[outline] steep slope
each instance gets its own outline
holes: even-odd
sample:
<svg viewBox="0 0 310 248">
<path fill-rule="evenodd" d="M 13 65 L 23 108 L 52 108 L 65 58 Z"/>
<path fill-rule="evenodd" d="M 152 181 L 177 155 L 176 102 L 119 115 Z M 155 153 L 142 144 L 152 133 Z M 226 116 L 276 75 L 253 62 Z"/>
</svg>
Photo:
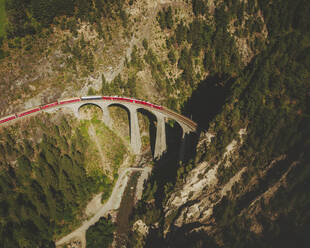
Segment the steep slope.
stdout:
<svg viewBox="0 0 310 248">
<path fill-rule="evenodd" d="M 59 112 L 51 114 L 42 114 L 21 120 L 5 128 L 1 127 L 0 132 L 0 216 L 1 220 L 0 231 L 0 241 L 1 247 L 54 247 L 54 241 L 65 234 L 70 232 L 82 223 L 87 217 L 84 211 L 88 202 L 95 193 L 102 193 L 103 199 L 107 199 L 112 191 L 113 185 L 117 176 L 118 169 L 127 155 L 127 151 L 121 140 L 100 121 L 94 119 L 88 122 L 85 120 L 81 122 L 70 115 Z M 87 126 L 91 124 L 95 132 L 93 136 L 101 143 L 99 147 L 87 131 Z M 101 161 L 100 153 L 105 156 L 105 161 Z M 107 153 L 108 146 L 114 148 Z"/>
<path fill-rule="evenodd" d="M 309 23 L 304 12 L 299 12 L 300 8 L 309 9 L 309 4 L 303 1 L 289 2 L 274 1 L 272 5 L 262 2 L 254 4 L 265 20 L 268 33 L 268 46 L 257 54 L 238 75 L 230 78 L 209 77 L 199 85 L 186 106 L 187 111 L 192 114 L 204 130 L 201 134 L 196 150 L 197 154 L 194 161 L 177 169 L 175 180 L 159 184 L 160 173 L 151 179 L 144 194 L 144 200 L 140 202 L 133 217 L 133 223 L 143 222 L 147 225 L 148 233 L 141 233 L 134 229 L 130 246 L 135 247 L 290 247 L 294 246 L 307 247 L 309 242 L 309 184 L 309 156 L 310 118 L 309 99 L 310 95 L 309 38 Z M 158 192 L 165 194 L 158 199 Z M 282 22 L 283 18 L 291 22 Z M 248 4 L 256 2 L 248 0 Z"/>
<path fill-rule="evenodd" d="M 63 96 L 91 94 L 124 95 L 147 99 L 184 113 L 198 122 L 202 130 L 198 144 L 188 163 L 177 165 L 175 156 L 178 147 L 173 147 L 165 160 L 159 161 L 132 218 L 133 226 L 140 226 L 143 232 L 133 231 L 128 246 L 139 247 L 266 247 L 302 245 L 309 229 L 309 193 L 305 190 L 309 185 L 309 105 L 310 29 L 308 15 L 310 6 L 307 0 L 217 1 L 210 0 L 174 1 L 151 1 L 147 0 L 119 1 L 77 1 L 81 8 L 72 8 L 72 1 L 62 1 L 68 4 L 64 10 L 56 8 L 46 16 L 46 0 L 37 1 L 43 10 L 41 17 L 36 7 L 17 0 L 10 0 L 11 6 L 7 11 L 9 22 L 18 26 L 10 26 L 0 51 L 0 111 L 1 115 Z M 24 19 L 30 26 L 20 25 Z"/>
</svg>

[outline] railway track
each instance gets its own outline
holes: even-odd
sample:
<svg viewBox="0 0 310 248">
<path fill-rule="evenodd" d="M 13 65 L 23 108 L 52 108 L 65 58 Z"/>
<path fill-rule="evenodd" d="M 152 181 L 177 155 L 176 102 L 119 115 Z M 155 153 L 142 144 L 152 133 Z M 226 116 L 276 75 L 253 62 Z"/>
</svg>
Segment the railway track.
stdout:
<svg viewBox="0 0 310 248">
<path fill-rule="evenodd" d="M 172 119 L 175 119 L 181 122 L 194 132 L 197 130 L 197 124 L 190 119 L 169 109 L 165 107 L 150 103 L 146 101 L 131 98 L 114 96 L 88 96 L 84 97 L 67 99 L 64 99 L 29 109 L 22 112 L 12 114 L 8 116 L 4 117 L 0 119 L 0 125 L 10 122 L 11 124 L 13 120 L 22 118 L 29 115 L 45 110 L 64 106 L 68 104 L 73 104 L 78 102 L 94 100 L 108 101 L 112 101 L 121 103 L 131 103 L 135 105 L 142 106 L 147 109 L 154 111 L 158 111 L 166 115 L 173 117 Z"/>
</svg>

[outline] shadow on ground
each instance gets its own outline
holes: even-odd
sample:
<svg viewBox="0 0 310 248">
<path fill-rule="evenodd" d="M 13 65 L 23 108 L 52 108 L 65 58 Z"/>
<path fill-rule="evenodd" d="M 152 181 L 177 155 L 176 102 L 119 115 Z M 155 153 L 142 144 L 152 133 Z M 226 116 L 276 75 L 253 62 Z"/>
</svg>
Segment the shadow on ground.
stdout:
<svg viewBox="0 0 310 248">
<path fill-rule="evenodd" d="M 183 110 L 185 115 L 192 118 L 192 120 L 196 122 L 201 129 L 206 130 L 208 129 L 210 123 L 213 119 L 220 111 L 225 102 L 226 98 L 229 94 L 230 90 L 230 87 L 235 80 L 228 75 L 221 75 L 218 74 L 209 76 L 204 80 L 199 83 L 199 85 L 195 91 L 193 91 L 192 95 L 189 100 L 185 104 Z"/>
</svg>

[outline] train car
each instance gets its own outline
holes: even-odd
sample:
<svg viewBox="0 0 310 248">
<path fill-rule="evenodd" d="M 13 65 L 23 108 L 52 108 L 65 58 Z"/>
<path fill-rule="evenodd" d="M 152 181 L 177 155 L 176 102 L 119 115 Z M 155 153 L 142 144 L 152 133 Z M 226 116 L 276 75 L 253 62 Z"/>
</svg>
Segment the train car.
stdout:
<svg viewBox="0 0 310 248">
<path fill-rule="evenodd" d="M 148 107 L 157 109 L 162 110 L 163 108 L 163 107 L 150 103 L 149 102 L 135 99 L 132 99 L 132 103 L 133 101 L 134 103 L 143 105 L 148 106 Z"/>
<path fill-rule="evenodd" d="M 44 105 L 41 106 L 42 111 L 43 110 L 49 108 L 54 107 L 58 105 L 58 101 Z"/>
<path fill-rule="evenodd" d="M 60 105 L 65 104 L 67 104 L 81 101 L 81 99 L 79 98 L 71 98 L 73 99 L 68 99 L 60 101 L 59 102 Z"/>
<path fill-rule="evenodd" d="M 148 106 L 150 105 L 145 101 L 142 101 L 142 104 Z"/>
<path fill-rule="evenodd" d="M 129 98 L 125 97 L 118 97 L 118 100 L 123 101 L 129 102 L 133 102 L 133 100 Z"/>
<path fill-rule="evenodd" d="M 161 107 L 157 105 L 147 102 L 144 102 L 144 106 L 145 105 L 149 107 L 157 109 L 161 109 Z"/>
<path fill-rule="evenodd" d="M 102 99 L 105 100 L 112 100 L 112 97 L 108 96 L 103 96 Z"/>
<path fill-rule="evenodd" d="M 153 105 L 153 108 L 161 110 L 163 110 L 163 107 L 157 105 Z"/>
<path fill-rule="evenodd" d="M 123 100 L 129 102 L 133 102 L 133 99 L 128 98 L 124 97 Z"/>
<path fill-rule="evenodd" d="M 84 96 L 86 97 L 81 97 L 82 102 L 83 101 L 88 100 L 102 100 L 102 96 Z"/>
<path fill-rule="evenodd" d="M 21 113 L 17 114 L 18 117 L 22 117 L 33 113 L 37 112 L 41 110 L 38 106 L 37 108 L 31 109 Z"/>
<path fill-rule="evenodd" d="M 149 107 L 153 107 L 153 104 L 149 103 L 150 102 L 145 102 L 144 104 Z"/>
<path fill-rule="evenodd" d="M 12 116 L 8 116 L 3 119 L 0 120 L 0 124 L 4 123 L 17 118 L 16 115 L 10 115 Z"/>
</svg>

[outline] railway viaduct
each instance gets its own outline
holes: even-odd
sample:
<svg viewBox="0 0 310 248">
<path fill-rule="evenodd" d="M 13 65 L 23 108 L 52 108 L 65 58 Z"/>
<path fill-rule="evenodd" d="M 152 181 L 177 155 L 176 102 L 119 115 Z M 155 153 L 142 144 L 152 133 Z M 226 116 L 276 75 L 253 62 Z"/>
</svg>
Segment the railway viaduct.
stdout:
<svg viewBox="0 0 310 248">
<path fill-rule="evenodd" d="M 154 158 L 159 159 L 167 149 L 166 140 L 166 131 L 165 124 L 167 119 L 171 119 L 177 122 L 180 126 L 182 130 L 182 139 L 180 153 L 180 160 L 183 160 L 186 138 L 191 133 L 195 133 L 197 130 L 197 124 L 191 120 L 166 108 L 143 101 L 129 98 L 119 97 L 108 97 L 94 96 L 92 97 L 85 97 L 63 100 L 59 100 L 53 103 L 33 108 L 20 113 L 15 114 L 0 120 L 0 124 L 4 125 L 8 124 L 16 119 L 35 114 L 41 111 L 48 112 L 53 112 L 58 109 L 63 108 L 69 108 L 77 118 L 81 118 L 79 112 L 80 108 L 86 105 L 94 105 L 100 108 L 102 112 L 102 120 L 108 127 L 112 128 L 112 120 L 109 113 L 109 106 L 119 106 L 123 108 L 128 112 L 130 123 L 130 143 L 131 149 L 134 154 L 139 154 L 141 149 L 141 139 L 137 112 L 142 109 L 155 117 L 157 123 L 155 141 Z"/>
<path fill-rule="evenodd" d="M 154 154 L 154 158 L 160 158 L 167 149 L 166 142 L 166 134 L 165 123 L 168 118 L 175 120 L 179 124 L 182 129 L 182 141 L 180 155 L 181 157 L 184 152 L 185 143 L 186 137 L 190 132 L 195 132 L 197 127 L 196 124 L 189 119 L 183 116 L 169 110 L 165 109 L 157 109 L 147 106 L 139 104 L 132 102 L 127 102 L 115 100 L 103 101 L 105 100 L 85 100 L 77 102 L 71 103 L 58 107 L 63 107 L 70 108 L 76 117 L 79 118 L 79 112 L 80 108 L 86 105 L 94 105 L 98 107 L 102 110 L 102 120 L 108 127 L 112 128 L 112 120 L 110 116 L 108 106 L 119 106 L 126 109 L 129 113 L 130 127 L 130 144 L 133 154 L 139 154 L 141 149 L 141 138 L 140 133 L 137 113 L 139 109 L 145 110 L 155 116 L 157 122 Z M 52 109 L 44 111 L 52 111 Z"/>
</svg>

